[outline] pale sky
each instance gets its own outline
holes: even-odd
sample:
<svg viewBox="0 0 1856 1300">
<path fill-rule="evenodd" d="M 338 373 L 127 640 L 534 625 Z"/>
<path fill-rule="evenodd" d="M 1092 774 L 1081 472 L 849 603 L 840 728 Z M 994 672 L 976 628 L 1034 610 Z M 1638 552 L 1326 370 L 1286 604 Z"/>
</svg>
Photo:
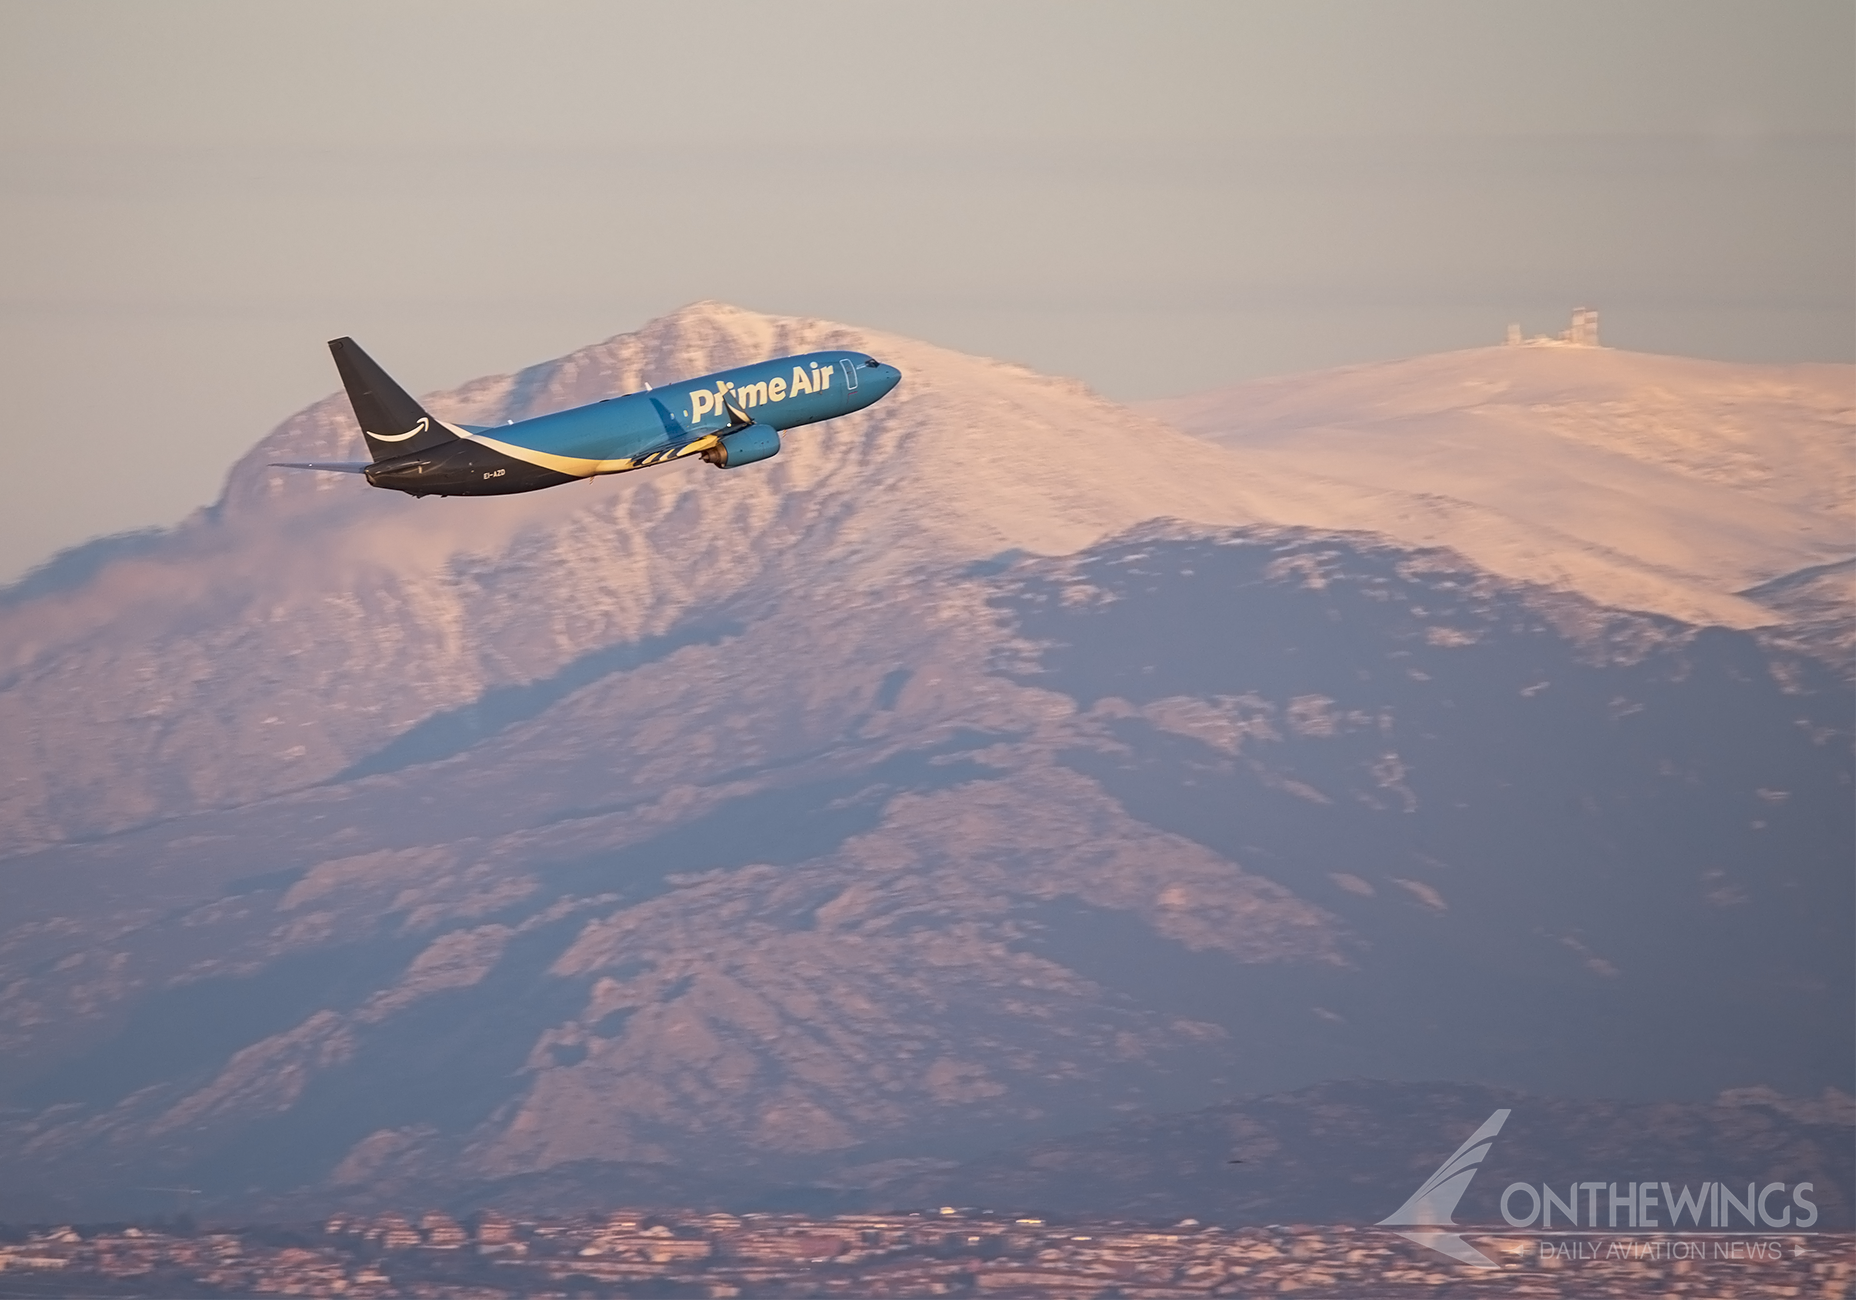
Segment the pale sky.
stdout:
<svg viewBox="0 0 1856 1300">
<path fill-rule="evenodd" d="M 216 497 L 230 461 L 286 416 L 337 387 L 324 340 L 351 333 L 414 392 L 555 357 L 701 297 L 877 327 L 1083 379 L 1113 398 L 1179 394 L 1251 377 L 1498 342 L 1508 322 L 1556 332 L 1574 305 L 1600 307 L 1605 341 L 1619 347 L 1751 361 L 1856 360 L 1856 5 L 1690 0 L 1123 3 L 494 3 L 0 2 L 0 364 L 9 406 L 0 494 L 0 582 L 89 536 L 175 521 Z"/>
</svg>

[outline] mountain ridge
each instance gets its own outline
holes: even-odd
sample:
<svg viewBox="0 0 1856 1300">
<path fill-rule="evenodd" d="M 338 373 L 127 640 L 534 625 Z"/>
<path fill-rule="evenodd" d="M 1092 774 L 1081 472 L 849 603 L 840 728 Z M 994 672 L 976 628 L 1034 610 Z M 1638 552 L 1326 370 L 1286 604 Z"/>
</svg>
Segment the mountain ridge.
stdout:
<svg viewBox="0 0 1856 1300">
<path fill-rule="evenodd" d="M 1109 1213 L 1157 1221 L 1189 1216 L 1226 1225 L 1305 1222 L 1374 1224 L 1498 1107 L 1512 1111 L 1454 1216 L 1461 1223 L 1498 1223 L 1500 1190 L 1512 1181 L 1559 1186 L 1615 1169 L 1654 1170 L 1658 1179 L 1680 1186 L 1734 1178 L 1813 1184 L 1820 1231 L 1846 1230 L 1851 1223 L 1849 1142 L 1856 1136 L 1850 1096 L 1833 1092 L 1817 1099 L 1789 1099 L 1757 1090 L 1689 1104 L 1553 1098 L 1456 1083 L 1346 1080 L 1289 1093 L 1238 1099 L 1199 1111 L 1133 1119 L 1096 1131 L 1003 1151 L 963 1166 L 897 1178 L 866 1193 L 872 1203 L 889 1206 L 984 1205 L 1061 1215 Z"/>
<path fill-rule="evenodd" d="M 1605 603 L 1744 628 L 1783 620 L 1743 598 L 1745 589 L 1812 566 L 1847 559 L 1856 536 L 1856 366 L 1722 363 L 1590 347 L 1489 347 L 1250 382 L 1180 397 L 1137 403 L 1135 408 L 1222 447 L 1244 451 L 1250 463 L 1368 492 L 1348 502 L 1347 526 L 1368 528 L 1414 544 L 1449 544 L 1486 569 L 1549 585 L 1569 585 Z M 1340 526 L 1335 516 L 1310 514 L 1295 523 Z"/>
<path fill-rule="evenodd" d="M 476 423 L 770 350 L 837 338 L 903 366 L 905 386 L 873 412 L 796 435 L 778 459 L 737 476 L 690 468 L 484 503 L 418 502 L 267 468 L 269 458 L 338 458 L 356 434 L 334 397 L 287 424 L 236 468 L 219 512 L 163 547 L 106 563 L 79 587 L 0 610 L 8 677 L 7 910 L 0 937 L 0 1161 L 53 1194 L 87 1202 L 182 1179 L 224 1197 L 356 1195 L 390 1173 L 429 1186 L 535 1179 L 588 1160 L 658 1172 L 656 1186 L 839 1184 L 874 1166 L 969 1160 L 1011 1143 L 1338 1077 L 1462 1078 L 1541 1094 L 1703 1099 L 1729 1088 L 1850 1089 L 1849 943 L 1848 691 L 1822 663 L 1770 636 L 1616 608 L 1394 537 L 1273 522 L 1299 480 L 1022 369 L 834 326 L 704 306 L 434 407 Z M 1705 1007 L 1709 1034 L 1675 1031 Z"/>
<path fill-rule="evenodd" d="M 1153 438 L 1185 455 L 1199 445 L 1087 394 L 1075 384 L 823 322 L 762 317 L 716 304 L 697 304 L 640 331 L 515 375 L 477 381 L 432 404 L 447 417 L 488 424 L 642 385 L 646 366 L 699 373 L 758 354 L 836 344 L 884 351 L 910 363 L 911 382 L 875 410 L 802 432 L 764 474 L 692 478 L 686 467 L 480 503 L 386 501 L 347 480 L 268 468 L 269 460 L 352 458 L 360 437 L 339 394 L 294 416 L 233 467 L 222 501 L 145 552 L 104 566 L 82 587 L 0 611 L 0 711 L 11 734 L 35 737 L 35 710 L 62 719 L 60 745 L 24 744 L 0 762 L 0 839 L 9 849 L 138 824 L 155 814 L 237 802 L 326 779 L 420 720 L 498 687 L 546 676 L 574 657 L 612 642 L 662 634 L 693 603 L 728 599 L 802 546 L 816 574 L 867 592 L 921 565 L 982 558 L 1014 547 L 1066 551 L 1156 512 L 1220 523 L 1253 519 L 1238 488 L 1210 487 L 1123 455 L 1132 440 Z M 323 628 L 342 648 L 343 671 L 309 667 L 290 633 L 298 609 L 321 604 L 339 611 Z M 1069 430 L 1095 429 L 1094 443 L 1021 466 L 983 430 L 987 419 L 1009 425 L 1020 441 L 1058 438 L 1057 419 Z M 183 786 L 151 784 L 148 771 L 182 743 L 205 778 Z M 920 402 L 940 403 L 934 437 L 952 445 L 930 456 L 911 455 L 904 436 L 921 433 Z M 104 681 L 124 698 L 91 720 L 65 706 L 73 690 L 94 691 Z M 140 651 L 97 659 L 102 628 L 130 633 Z M 1014 399 L 962 380 L 998 372 L 1012 375 Z M 486 571 L 523 579 L 520 597 L 472 582 Z M 52 788 L 92 790 L 94 797 L 55 811 Z M 880 494 L 890 508 L 860 513 L 858 500 Z M 273 744 L 266 726 L 292 727 L 291 744 Z M 394 682 L 383 707 L 373 678 Z M 235 704 L 226 688 L 257 693 Z M 100 771 L 74 771 L 78 754 Z M 572 572 L 571 591 L 549 577 Z"/>
</svg>

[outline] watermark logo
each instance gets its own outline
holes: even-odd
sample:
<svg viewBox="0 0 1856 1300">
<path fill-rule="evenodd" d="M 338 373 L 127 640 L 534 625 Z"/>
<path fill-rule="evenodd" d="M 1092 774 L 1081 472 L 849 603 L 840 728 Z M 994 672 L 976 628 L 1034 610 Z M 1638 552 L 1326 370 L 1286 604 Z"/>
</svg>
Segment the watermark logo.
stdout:
<svg viewBox="0 0 1856 1300">
<path fill-rule="evenodd" d="M 1429 1177 L 1396 1212 L 1379 1222 L 1379 1226 L 1393 1227 L 1401 1236 L 1468 1264 L 1481 1267 L 1496 1267 L 1495 1263 L 1468 1243 L 1455 1230 L 1453 1215 L 1457 1205 L 1512 1111 L 1500 1108 Z"/>
<path fill-rule="evenodd" d="M 1539 1254 L 1568 1258 L 1599 1258 L 1605 1244 L 1579 1239 L 1592 1229 L 1618 1236 L 1602 1253 L 1604 1258 L 1779 1259 L 1784 1248 L 1778 1240 L 1752 1241 L 1733 1239 L 1774 1238 L 1775 1231 L 1795 1234 L 1813 1227 L 1819 1218 L 1812 1183 L 1748 1182 L 1743 1195 L 1725 1181 L 1704 1181 L 1699 1190 L 1651 1181 L 1574 1180 L 1563 1195 L 1550 1183 L 1511 1182 L 1502 1193 L 1499 1210 L 1508 1230 L 1493 1229 L 1504 1237 L 1538 1238 Z M 1496 1263 L 1467 1242 L 1452 1215 L 1510 1115 L 1510 1109 L 1497 1109 L 1393 1214 L 1378 1222 L 1414 1242 L 1475 1267 L 1497 1267 Z"/>
</svg>

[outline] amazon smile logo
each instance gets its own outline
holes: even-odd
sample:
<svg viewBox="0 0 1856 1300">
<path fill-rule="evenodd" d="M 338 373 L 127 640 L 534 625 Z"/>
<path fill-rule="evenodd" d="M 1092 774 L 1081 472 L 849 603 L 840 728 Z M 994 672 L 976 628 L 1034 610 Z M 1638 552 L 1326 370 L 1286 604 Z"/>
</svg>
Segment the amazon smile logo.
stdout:
<svg viewBox="0 0 1856 1300">
<path fill-rule="evenodd" d="M 428 431 L 430 427 L 430 418 L 421 416 L 413 428 L 402 434 L 390 435 L 369 432 L 367 436 L 377 441 L 388 442 L 398 442 L 410 439 L 421 433 Z"/>
</svg>

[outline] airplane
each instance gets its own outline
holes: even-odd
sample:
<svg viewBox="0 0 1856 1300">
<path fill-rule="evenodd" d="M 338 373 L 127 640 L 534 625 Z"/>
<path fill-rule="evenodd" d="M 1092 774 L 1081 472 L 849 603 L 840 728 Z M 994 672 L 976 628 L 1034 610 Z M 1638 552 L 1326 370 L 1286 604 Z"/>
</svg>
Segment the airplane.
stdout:
<svg viewBox="0 0 1856 1300">
<path fill-rule="evenodd" d="M 639 469 L 695 455 L 716 468 L 733 469 L 771 458 L 780 451 L 782 431 L 846 415 L 870 406 L 896 388 L 902 372 L 857 350 L 830 350 L 778 358 L 498 426 L 458 425 L 434 418 L 349 337 L 328 344 L 373 460 L 365 462 L 275 462 L 275 467 L 361 474 L 370 485 L 420 496 L 503 496 Z"/>
</svg>

